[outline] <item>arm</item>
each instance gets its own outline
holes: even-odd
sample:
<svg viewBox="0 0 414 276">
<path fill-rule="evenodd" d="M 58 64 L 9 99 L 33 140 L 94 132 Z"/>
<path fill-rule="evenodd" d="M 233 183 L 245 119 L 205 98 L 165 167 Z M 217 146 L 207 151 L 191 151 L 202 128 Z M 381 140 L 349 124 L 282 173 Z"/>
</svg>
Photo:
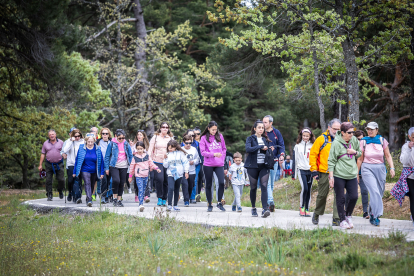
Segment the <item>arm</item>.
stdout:
<svg viewBox="0 0 414 276">
<path fill-rule="evenodd" d="M 65 141 L 63 146 L 62 149 L 61 153 L 64 152 L 62 153 L 67 153 L 71 150 L 73 146 L 73 142 L 69 141 L 70 142 L 66 141 Z"/>
<path fill-rule="evenodd" d="M 195 152 L 193 162 L 194 160 L 194 165 L 198 165 L 200 163 L 200 159 L 197 149 Z"/>
<path fill-rule="evenodd" d="M 394 177 L 395 175 L 395 168 L 393 162 L 392 157 L 389 150 L 389 149 L 388 145 L 384 150 L 384 154 L 386 159 L 387 159 L 387 161 L 390 166 L 390 171 L 391 177 Z"/>
<path fill-rule="evenodd" d="M 165 169 L 166 167 L 166 170 L 169 166 L 168 157 L 163 160 L 163 165 Z"/>
<path fill-rule="evenodd" d="M 249 136 L 246 140 L 245 149 L 247 153 L 251 153 L 256 152 L 260 149 L 261 149 L 265 146 L 263 145 L 252 146 L 252 140 L 253 140 L 252 136 Z"/>
<path fill-rule="evenodd" d="M 42 153 L 40 159 L 38 170 L 41 171 L 42 171 L 43 167 L 42 165 L 44 161 L 45 157 L 45 155 L 46 154 Z"/>
<path fill-rule="evenodd" d="M 151 159 L 148 161 L 149 167 L 150 168 L 153 170 L 157 170 L 155 171 L 159 170 L 158 166 L 154 164 L 152 160 Z M 134 163 L 134 160 L 133 161 Z"/>
<path fill-rule="evenodd" d="M 105 161 L 104 163 L 105 167 L 105 171 L 109 171 L 109 164 L 112 151 L 112 142 L 109 142 L 109 144 L 106 151 L 105 157 Z"/>
<path fill-rule="evenodd" d="M 105 175 L 104 162 L 103 156 L 101 151 L 100 153 L 101 157 L 100 172 L 100 176 L 101 176 Z"/>
<path fill-rule="evenodd" d="M 352 146 L 356 152 L 356 156 L 354 157 L 358 158 L 362 155 L 362 151 L 360 147 L 360 143 L 355 136 L 354 138 L 353 136 L 352 141 Z"/>
<path fill-rule="evenodd" d="M 190 168 L 189 162 L 186 156 L 187 155 L 181 152 L 181 161 L 183 165 L 184 169 L 184 172 L 187 173 L 189 172 L 189 166 Z"/>
<path fill-rule="evenodd" d="M 124 147 L 127 147 L 127 154 L 128 152 L 127 156 L 129 163 L 131 163 L 133 158 L 132 151 L 130 146 L 129 143 L 125 142 L 124 145 Z"/>
<path fill-rule="evenodd" d="M 310 151 L 309 162 L 311 166 L 310 170 L 311 172 L 315 172 L 318 170 L 317 161 L 319 155 L 320 149 L 324 141 L 324 137 L 322 136 L 321 136 L 317 138 L 315 142 L 312 146 Z"/>
<path fill-rule="evenodd" d="M 135 164 L 135 159 L 133 159 L 129 167 L 129 178 L 135 177 L 134 176 L 135 172 L 135 168 L 136 162 Z"/>
<path fill-rule="evenodd" d="M 413 151 L 412 148 L 409 148 L 408 144 L 404 144 L 401 151 L 400 162 L 403 164 L 409 164 L 411 160 Z"/>
<path fill-rule="evenodd" d="M 222 157 L 223 155 L 225 160 L 227 150 L 224 138 L 220 133 L 222 152 Z"/>
<path fill-rule="evenodd" d="M 210 158 L 214 157 L 214 153 L 208 152 L 206 150 L 207 148 L 205 136 L 203 136 L 200 141 L 200 151 L 202 156 L 206 157 L 210 157 Z"/>
<path fill-rule="evenodd" d="M 338 160 L 337 161 L 338 152 L 337 154 L 337 149 L 335 141 L 332 144 L 330 151 L 330 153 L 328 159 L 328 171 L 330 172 L 334 172 L 335 167 Z"/>
<path fill-rule="evenodd" d="M 151 158 L 154 158 L 153 154 L 155 145 L 155 139 L 156 135 L 155 135 L 151 138 L 149 146 L 148 153 Z"/>
<path fill-rule="evenodd" d="M 278 148 L 279 155 L 284 154 L 285 154 L 285 147 L 284 140 L 279 130 L 276 129 L 275 132 L 277 137 L 276 144 L 278 146 L 280 146 L 280 148 Z"/>
</svg>

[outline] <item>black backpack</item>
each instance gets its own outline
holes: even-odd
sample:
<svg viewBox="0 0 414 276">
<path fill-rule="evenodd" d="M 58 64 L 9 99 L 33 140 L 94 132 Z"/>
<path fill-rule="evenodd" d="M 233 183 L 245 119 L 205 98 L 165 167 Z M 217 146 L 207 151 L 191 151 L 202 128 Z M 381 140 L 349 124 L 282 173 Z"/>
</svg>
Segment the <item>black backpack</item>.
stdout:
<svg viewBox="0 0 414 276">
<path fill-rule="evenodd" d="M 273 170 L 274 168 L 275 160 L 273 152 L 269 147 L 266 151 L 264 162 L 265 165 L 267 169 Z"/>
</svg>

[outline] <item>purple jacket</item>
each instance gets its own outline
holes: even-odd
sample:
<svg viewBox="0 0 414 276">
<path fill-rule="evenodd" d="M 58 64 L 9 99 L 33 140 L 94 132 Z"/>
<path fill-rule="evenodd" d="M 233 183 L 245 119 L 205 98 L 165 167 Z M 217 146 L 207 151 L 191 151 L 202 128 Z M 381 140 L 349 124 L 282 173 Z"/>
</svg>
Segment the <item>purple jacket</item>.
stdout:
<svg viewBox="0 0 414 276">
<path fill-rule="evenodd" d="M 202 156 L 204 156 L 204 161 L 203 165 L 205 166 L 212 167 L 223 167 L 226 155 L 226 147 L 224 139 L 222 135 L 220 133 L 220 136 L 221 142 L 217 142 L 214 137 L 215 136 L 211 136 L 208 142 L 205 135 L 201 137 L 200 144 L 200 151 Z M 214 157 L 214 153 L 221 153 L 222 155 L 220 158 L 216 157 Z"/>
</svg>

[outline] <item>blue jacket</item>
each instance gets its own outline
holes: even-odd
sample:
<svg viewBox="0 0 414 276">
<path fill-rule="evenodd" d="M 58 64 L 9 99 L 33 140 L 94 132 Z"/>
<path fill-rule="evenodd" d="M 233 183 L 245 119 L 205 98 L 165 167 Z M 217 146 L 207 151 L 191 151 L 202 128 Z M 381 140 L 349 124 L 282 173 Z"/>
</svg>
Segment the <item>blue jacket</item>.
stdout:
<svg viewBox="0 0 414 276">
<path fill-rule="evenodd" d="M 79 176 L 86 154 L 86 145 L 84 144 L 82 148 L 82 145 L 80 146 L 75 160 L 74 172 L 72 172 L 78 176 Z M 95 145 L 94 147 L 95 147 L 97 158 L 97 167 L 96 165 L 97 171 L 97 175 L 99 179 L 100 175 L 105 175 L 104 169 L 104 165 L 102 153 L 100 147 Z"/>
<path fill-rule="evenodd" d="M 283 138 L 279 130 L 273 127 L 273 131 L 269 132 L 266 132 L 268 137 L 272 142 L 271 141 L 270 146 L 274 146 L 275 148 L 273 151 L 275 157 L 279 158 L 279 157 L 281 153 L 285 153 L 285 147 Z"/>
<path fill-rule="evenodd" d="M 257 139 L 257 135 L 250 135 L 246 140 L 245 149 L 248 154 L 244 166 L 246 168 L 258 168 L 257 160 L 257 156 L 258 150 L 263 148 L 265 146 L 263 145 L 258 145 Z M 269 142 L 263 137 L 264 144 L 268 147 L 270 147 L 270 142 Z M 265 154 L 267 152 L 262 150 L 260 151 Z"/>
<path fill-rule="evenodd" d="M 108 146 L 106 152 L 104 166 L 105 164 L 105 170 L 109 170 L 109 167 L 115 167 L 118 159 L 118 154 L 119 152 L 117 144 L 115 142 L 111 141 Z M 124 146 L 126 153 L 127 157 L 128 165 L 131 163 L 133 156 L 131 148 L 129 144 L 125 140 L 124 142 Z"/>
</svg>

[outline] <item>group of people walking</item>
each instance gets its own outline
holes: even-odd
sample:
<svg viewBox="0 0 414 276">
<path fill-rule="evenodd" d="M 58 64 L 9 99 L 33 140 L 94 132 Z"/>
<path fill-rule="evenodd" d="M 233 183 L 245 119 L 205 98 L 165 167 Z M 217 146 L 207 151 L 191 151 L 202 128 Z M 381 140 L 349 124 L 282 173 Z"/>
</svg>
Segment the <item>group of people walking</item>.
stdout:
<svg viewBox="0 0 414 276">
<path fill-rule="evenodd" d="M 180 187 L 183 193 L 184 207 L 199 202 L 202 184 L 204 183 L 209 213 L 213 211 L 213 178 L 216 185 L 216 208 L 220 211 L 225 212 L 224 204 L 225 176 L 231 181 L 235 198 L 232 204 L 232 211 L 242 212 L 241 200 L 244 184 L 249 183 L 250 187 L 251 215 L 257 217 L 258 213 L 256 206 L 257 190 L 260 186 L 262 208 L 261 217 L 266 218 L 275 210 L 273 195 L 274 181 L 280 177 L 281 160 L 285 158 L 285 145 L 280 131 L 273 127 L 273 117 L 268 115 L 261 120 L 256 121 L 252 127 L 250 136 L 246 138 L 245 149 L 247 156 L 243 164 L 243 155 L 238 152 L 232 154 L 227 151 L 225 140 L 214 120 L 209 123 L 202 133 L 198 127 L 186 131 L 181 143 L 175 140 L 169 124 L 164 121 L 149 141 L 144 130 L 138 130 L 135 140 L 126 142 L 126 133 L 121 129 L 116 130 L 113 138 L 109 128 L 102 128 L 98 135 L 98 128 L 92 128 L 84 138 L 79 129 L 72 128 L 66 141 L 59 140 L 53 130 L 49 130 L 49 138 L 43 145 L 39 167 L 39 171 L 46 170 L 46 189 L 48 200 L 52 200 L 52 176 L 56 174 L 59 196 L 62 200 L 65 186 L 63 160 L 66 159 L 66 167 L 68 178 L 68 201 L 82 204 L 82 180 L 84 184 L 87 206 L 92 206 L 94 194 L 101 194 L 101 204 L 111 203 L 117 207 L 123 207 L 122 198 L 125 183 L 134 184 L 135 190 L 135 200 L 139 205 L 139 211 L 144 211 L 144 203 L 149 201 L 150 185 L 156 192 L 158 206 L 166 206 L 168 211 L 180 211 L 178 204 Z M 299 216 L 310 217 L 310 207 L 312 182 L 318 180 L 318 193 L 311 223 L 318 224 L 319 218 L 325 211 L 327 197 L 330 189 L 334 189 L 333 225 L 346 229 L 353 228 L 352 214 L 358 198 L 358 184 L 361 190 L 364 217 L 370 219 L 371 224 L 379 227 L 383 209 L 382 198 L 385 188 L 386 169 L 384 158 L 389 163 L 391 176 L 396 175 L 387 140 L 378 134 L 378 123 L 369 122 L 366 128 L 368 135 L 364 137 L 364 132 L 356 129 L 351 122 L 341 123 L 337 118 L 328 123 L 328 130 L 316 138 L 310 128 L 303 128 L 299 133 L 292 154 L 292 163 L 284 163 L 285 172 L 300 181 L 302 188 L 300 196 Z M 414 127 L 408 133 L 410 141 L 403 146 L 401 160 L 405 169 L 392 192 L 401 205 L 405 195 L 410 196 L 411 212 L 414 212 Z M 229 156 L 233 163 L 228 164 Z M 46 159 L 45 170 L 42 166 Z"/>
</svg>

